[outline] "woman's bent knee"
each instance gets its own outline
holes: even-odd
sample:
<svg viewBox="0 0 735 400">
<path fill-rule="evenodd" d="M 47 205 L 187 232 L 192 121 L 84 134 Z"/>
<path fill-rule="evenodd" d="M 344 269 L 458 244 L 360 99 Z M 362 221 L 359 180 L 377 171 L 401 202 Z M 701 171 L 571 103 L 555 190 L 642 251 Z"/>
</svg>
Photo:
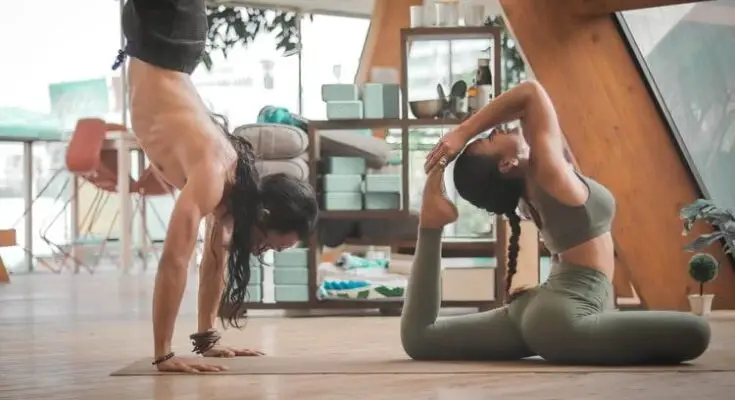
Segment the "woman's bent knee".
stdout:
<svg viewBox="0 0 735 400">
<path fill-rule="evenodd" d="M 401 325 L 401 343 L 406 355 L 412 359 L 417 360 L 428 360 L 432 358 L 431 350 L 433 346 L 429 344 L 425 334 L 423 334 L 423 329 L 413 326 L 408 325 L 402 322 Z"/>
</svg>

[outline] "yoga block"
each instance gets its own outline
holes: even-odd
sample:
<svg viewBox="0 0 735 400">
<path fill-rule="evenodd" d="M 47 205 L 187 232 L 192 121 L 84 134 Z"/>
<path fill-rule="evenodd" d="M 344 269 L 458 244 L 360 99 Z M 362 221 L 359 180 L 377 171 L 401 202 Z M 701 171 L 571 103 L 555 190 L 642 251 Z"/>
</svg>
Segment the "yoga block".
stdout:
<svg viewBox="0 0 735 400">
<path fill-rule="evenodd" d="M 361 175 L 365 173 L 367 168 L 365 159 L 358 157 L 329 157 L 326 162 L 327 172 L 333 174 Z"/>
<path fill-rule="evenodd" d="M 360 99 L 360 91 L 357 85 L 351 84 L 323 84 L 321 90 L 321 94 L 323 102 L 340 101 L 355 101 Z"/>
<path fill-rule="evenodd" d="M 365 191 L 369 193 L 375 192 L 376 193 L 400 193 L 402 190 L 402 176 L 399 174 L 368 174 L 365 178 Z"/>
<path fill-rule="evenodd" d="M 275 284 L 275 301 L 308 301 L 309 296 L 308 285 L 281 285 Z"/>
<path fill-rule="evenodd" d="M 353 101 L 330 101 L 326 103 L 326 112 L 328 120 L 338 120 L 359 119 L 363 119 L 363 101 L 355 100 Z"/>
<path fill-rule="evenodd" d="M 323 176 L 324 191 L 329 192 L 362 192 L 362 184 L 363 182 L 362 175 L 356 174 L 328 174 Z"/>
<path fill-rule="evenodd" d="M 363 92 L 364 116 L 367 119 L 399 118 L 400 114 L 400 89 L 398 84 L 365 83 Z"/>
<path fill-rule="evenodd" d="M 280 268 L 274 268 L 274 284 L 279 285 L 308 285 L 308 272 L 309 270 L 305 267 L 284 267 Z"/>
<path fill-rule="evenodd" d="M 353 193 L 345 192 L 336 192 L 330 193 L 328 192 L 324 194 L 324 208 L 327 210 L 362 210 L 363 208 L 362 193 L 358 192 Z"/>
<path fill-rule="evenodd" d="M 401 197 L 400 193 L 365 193 L 365 209 L 370 210 L 386 210 L 401 209 Z"/>
<path fill-rule="evenodd" d="M 261 284 L 262 282 L 263 276 L 262 271 L 262 267 L 252 267 L 251 265 L 250 272 L 250 277 L 249 284 Z"/>
<path fill-rule="evenodd" d="M 262 302 L 263 298 L 262 293 L 262 286 L 259 284 L 251 284 L 247 286 L 248 300 L 250 302 Z"/>
<path fill-rule="evenodd" d="M 308 248 L 293 248 L 291 249 L 286 249 L 282 251 L 274 253 L 274 257 L 273 264 L 275 268 L 286 267 L 297 267 L 306 268 L 308 265 Z"/>
</svg>

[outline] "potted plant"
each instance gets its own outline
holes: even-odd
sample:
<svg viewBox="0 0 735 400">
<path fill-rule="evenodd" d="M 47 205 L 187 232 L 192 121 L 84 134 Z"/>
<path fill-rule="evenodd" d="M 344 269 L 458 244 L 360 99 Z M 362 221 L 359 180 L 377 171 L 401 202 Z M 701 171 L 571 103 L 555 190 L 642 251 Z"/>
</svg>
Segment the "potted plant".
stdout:
<svg viewBox="0 0 735 400">
<path fill-rule="evenodd" d="M 704 199 L 699 199 L 694 202 L 684 207 L 680 211 L 680 217 L 684 222 L 684 230 L 683 235 L 689 235 L 694 225 L 698 221 L 702 221 L 712 226 L 716 231 L 700 235 L 685 247 L 685 251 L 700 251 L 708 247 L 719 240 L 724 240 L 724 250 L 731 255 L 735 255 L 735 214 L 730 210 L 717 207 L 712 201 Z"/>
<path fill-rule="evenodd" d="M 719 264 L 715 258 L 709 254 L 703 253 L 697 253 L 689 260 L 689 274 L 695 281 L 699 283 L 699 294 L 690 294 L 688 297 L 692 313 L 702 316 L 707 315 L 711 312 L 712 304 L 714 298 L 714 294 L 704 294 L 704 284 L 713 280 L 717 275 Z"/>
</svg>

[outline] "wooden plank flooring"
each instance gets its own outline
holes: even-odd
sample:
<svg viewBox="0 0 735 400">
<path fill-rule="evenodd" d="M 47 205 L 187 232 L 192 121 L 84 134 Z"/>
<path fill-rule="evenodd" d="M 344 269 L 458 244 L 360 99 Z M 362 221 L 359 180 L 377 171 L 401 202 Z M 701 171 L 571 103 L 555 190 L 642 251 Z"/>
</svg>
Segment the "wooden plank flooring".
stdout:
<svg viewBox="0 0 735 400">
<path fill-rule="evenodd" d="M 10 285 L 0 285 L 0 399 L 104 399 L 208 400 L 225 399 L 320 399 L 435 399 L 440 400 L 511 399 L 668 399 L 728 399 L 735 390 L 735 373 L 636 373 L 452 375 L 358 376 L 220 376 L 108 377 L 110 372 L 151 352 L 150 308 L 153 278 L 151 274 L 119 277 L 117 273 L 98 273 L 93 276 L 85 275 L 73 276 L 43 275 L 15 276 Z M 227 344 L 256 346 L 270 354 L 343 354 L 347 357 L 359 354 L 384 354 L 386 358 L 402 357 L 396 317 L 283 318 L 271 313 L 254 313 L 245 330 L 225 332 Z M 176 351 L 188 352 L 187 337 L 195 325 L 195 280 L 193 276 L 182 306 L 182 313 L 175 336 Z"/>
</svg>

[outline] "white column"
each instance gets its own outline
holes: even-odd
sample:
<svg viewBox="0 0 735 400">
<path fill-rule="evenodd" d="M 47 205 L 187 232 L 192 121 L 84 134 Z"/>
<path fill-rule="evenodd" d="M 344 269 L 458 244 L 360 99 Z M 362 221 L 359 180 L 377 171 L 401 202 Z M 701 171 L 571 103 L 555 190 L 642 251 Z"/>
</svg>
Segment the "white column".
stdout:
<svg viewBox="0 0 735 400">
<path fill-rule="evenodd" d="M 34 268 L 33 263 L 33 211 L 32 207 L 33 199 L 33 182 L 34 178 L 33 169 L 33 143 L 26 140 L 23 144 L 23 183 L 24 209 L 28 210 L 25 216 L 24 235 L 24 242 L 26 250 L 25 257 L 25 263 L 29 271 L 33 271 Z"/>
<path fill-rule="evenodd" d="M 131 230 L 132 208 L 130 196 L 130 183 L 129 178 L 131 163 L 130 151 L 126 138 L 127 135 L 123 133 L 118 140 L 118 191 L 120 206 L 119 222 L 120 226 L 120 266 L 124 272 L 129 272 L 132 266 L 132 251 L 133 251 Z"/>
<path fill-rule="evenodd" d="M 140 219 L 138 228 L 140 237 L 138 245 L 141 256 L 142 267 L 143 271 L 147 270 L 147 252 L 154 247 L 149 245 L 147 237 L 147 199 L 141 196 L 140 200 L 139 213 Z M 141 179 L 145 170 L 145 154 L 141 151 L 137 151 L 137 157 L 138 179 Z M 132 216 L 133 220 L 136 217 Z"/>
<path fill-rule="evenodd" d="M 131 230 L 132 224 L 132 208 L 130 195 L 129 178 L 131 170 L 131 160 L 130 149 L 127 142 L 128 132 L 121 132 L 118 142 L 118 192 L 120 203 L 120 209 L 119 222 L 121 231 L 120 234 L 120 267 L 125 272 L 129 272 L 132 266 L 132 234 Z M 128 109 L 127 94 L 128 90 L 127 79 L 127 63 L 123 62 L 120 68 L 121 74 L 121 91 L 123 95 L 122 110 L 122 125 L 127 126 L 128 118 Z M 124 36 L 121 31 L 120 38 L 121 49 L 125 48 L 126 41 Z M 124 6 L 124 2 L 120 1 L 120 10 L 121 16 Z"/>
</svg>

